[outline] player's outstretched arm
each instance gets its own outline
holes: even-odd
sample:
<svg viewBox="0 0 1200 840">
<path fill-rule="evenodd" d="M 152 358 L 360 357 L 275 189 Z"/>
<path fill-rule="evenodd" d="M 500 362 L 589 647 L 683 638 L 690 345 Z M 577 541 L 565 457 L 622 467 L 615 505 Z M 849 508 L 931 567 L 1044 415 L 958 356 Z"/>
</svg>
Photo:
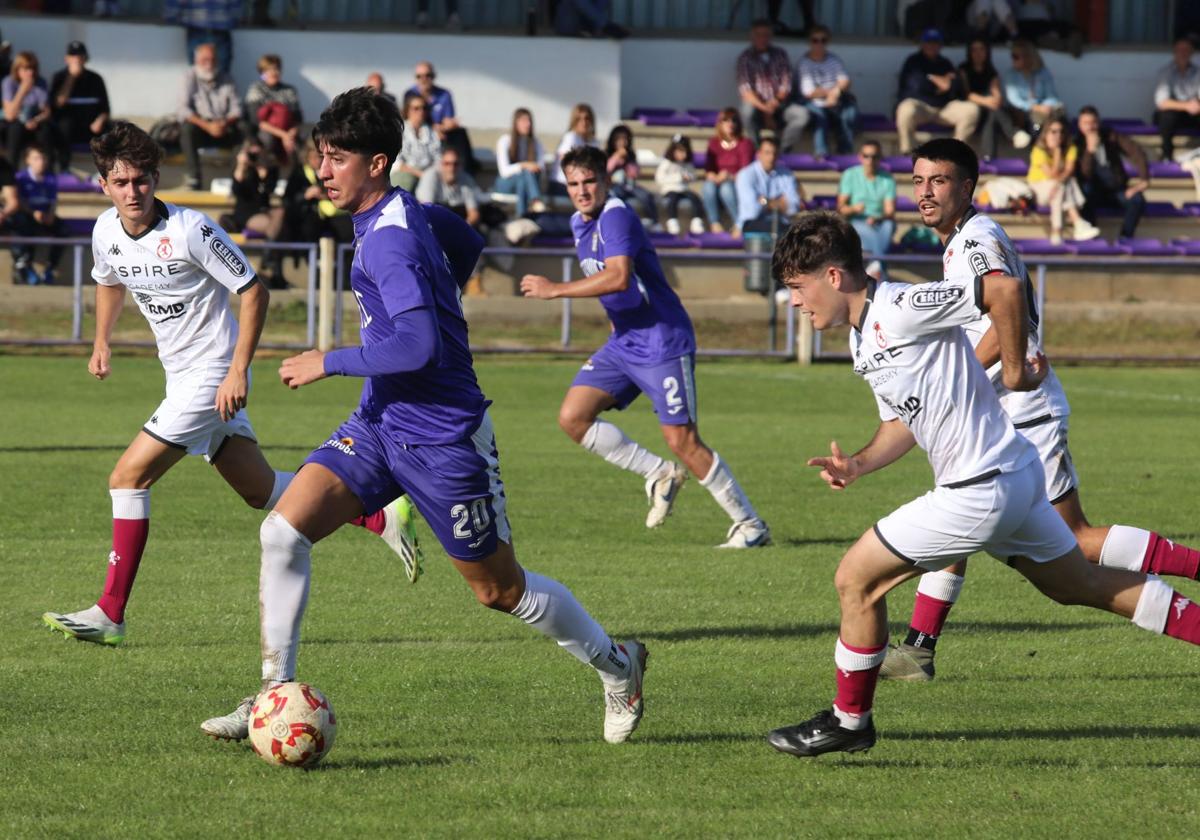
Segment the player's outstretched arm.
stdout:
<svg viewBox="0 0 1200 840">
<path fill-rule="evenodd" d="M 871 441 L 860 451 L 850 456 L 844 455 L 836 441 L 831 442 L 831 454 L 827 457 L 817 457 L 807 460 L 807 466 L 821 468 L 820 477 L 835 490 L 844 489 L 857 478 L 891 464 L 912 449 L 916 442 L 910 430 L 898 419 L 882 421 Z"/>
<path fill-rule="evenodd" d="M 248 372 L 264 326 L 269 303 L 269 290 L 259 281 L 243 290 L 240 295 L 239 318 L 239 334 L 229 371 L 217 392 L 215 407 L 223 420 L 229 420 L 246 405 L 248 396 Z"/>
<path fill-rule="evenodd" d="M 124 285 L 105 285 L 96 283 L 96 332 L 94 340 L 93 352 L 88 364 L 88 371 L 99 380 L 107 378 L 111 374 L 110 359 L 110 342 L 112 331 L 117 321 L 124 302 L 126 291 Z"/>
<path fill-rule="evenodd" d="M 1016 391 L 1036 389 L 1049 370 L 1044 357 L 1040 352 L 1031 364 L 1027 364 L 1029 318 L 1023 284 L 1018 278 L 996 273 L 983 276 L 981 280 L 983 288 L 982 300 L 984 310 L 989 314 L 999 347 L 1003 383 L 1006 388 Z"/>
<path fill-rule="evenodd" d="M 547 300 L 562 297 L 578 298 L 583 297 L 598 297 L 615 292 L 623 291 L 628 288 L 632 272 L 632 259 L 627 256 L 610 256 L 606 258 L 605 269 L 586 278 L 564 283 L 556 283 L 545 276 L 526 274 L 521 281 L 520 288 L 525 297 Z"/>
</svg>

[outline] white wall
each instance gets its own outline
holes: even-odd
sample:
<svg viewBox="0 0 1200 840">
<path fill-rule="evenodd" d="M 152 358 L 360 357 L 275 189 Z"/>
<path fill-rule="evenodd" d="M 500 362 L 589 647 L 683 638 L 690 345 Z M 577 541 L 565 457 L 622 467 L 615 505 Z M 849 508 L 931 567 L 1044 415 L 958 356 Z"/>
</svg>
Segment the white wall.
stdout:
<svg viewBox="0 0 1200 840">
<path fill-rule="evenodd" d="M 335 93 L 362 83 L 369 71 L 381 71 L 395 93 L 409 84 L 413 64 L 420 59 L 434 60 L 441 83 L 453 91 L 459 113 L 468 127 L 507 128 L 513 108 L 526 105 L 535 113 L 539 134 L 555 136 L 565 128 L 571 106 L 579 100 L 591 102 L 603 129 L 636 106 L 718 108 L 736 101 L 732 67 L 743 45 L 740 41 L 636 38 L 622 41 L 429 34 L 244 29 L 235 31 L 233 74 L 241 90 L 254 79 L 254 62 L 261 53 L 274 52 L 283 56 L 286 80 L 298 87 L 307 119 L 314 119 Z M 91 66 L 106 78 L 115 114 L 151 118 L 174 111 L 186 61 L 183 29 L 170 26 L 0 14 L 0 29 L 16 49 L 32 49 L 38 54 L 47 77 L 60 67 L 66 42 L 83 39 L 91 54 Z M 1115 50 L 1086 54 L 1081 60 L 1059 53 L 1044 53 L 1063 100 L 1073 109 L 1092 102 L 1106 115 L 1150 118 L 1155 74 L 1170 58 L 1167 49 L 1158 52 Z M 863 111 L 888 112 L 892 109 L 897 69 L 914 47 L 907 44 L 834 44 L 848 65 Z M 999 70 L 1009 67 L 1008 49 L 998 48 L 994 57 Z M 788 41 L 783 44 L 797 58 L 804 45 Z M 945 51 L 956 64 L 962 58 L 963 47 Z"/>
</svg>

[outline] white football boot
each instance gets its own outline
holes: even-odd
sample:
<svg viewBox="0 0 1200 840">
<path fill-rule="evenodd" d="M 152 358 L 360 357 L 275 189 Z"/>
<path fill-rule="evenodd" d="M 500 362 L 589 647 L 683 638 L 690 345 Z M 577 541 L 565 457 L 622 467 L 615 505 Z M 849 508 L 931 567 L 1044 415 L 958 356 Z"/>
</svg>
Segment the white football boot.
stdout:
<svg viewBox="0 0 1200 840">
<path fill-rule="evenodd" d="M 636 640 L 627 640 L 620 648 L 630 659 L 630 675 L 627 679 L 610 683 L 605 678 L 605 703 L 604 738 L 606 742 L 615 744 L 625 742 L 639 725 L 644 713 L 643 679 L 648 653 L 645 646 Z"/>
<path fill-rule="evenodd" d="M 65 637 L 113 646 L 121 644 L 125 635 L 125 624 L 113 622 L 97 604 L 88 609 L 68 614 L 60 614 L 51 612 L 43 613 L 42 621 L 53 630 L 61 632 Z"/>
<path fill-rule="evenodd" d="M 733 524 L 727 533 L 727 540 L 716 548 L 742 549 L 761 547 L 772 544 L 769 528 L 765 522 L 760 519 L 753 519 Z"/>
<path fill-rule="evenodd" d="M 228 714 L 208 719 L 200 724 L 200 728 L 203 733 L 216 739 L 240 741 L 248 737 L 249 722 L 251 710 L 255 700 L 255 696 L 250 696 L 242 699 L 234 711 Z"/>
<path fill-rule="evenodd" d="M 645 484 L 645 490 L 650 507 L 646 520 L 646 527 L 653 528 L 660 526 L 670 513 L 677 494 L 688 477 L 688 471 L 679 463 L 668 463 L 666 472 L 656 477 L 648 479 Z"/>
<path fill-rule="evenodd" d="M 400 558 L 403 564 L 406 576 L 410 583 L 416 583 L 423 572 L 423 554 L 418 541 L 415 525 L 416 511 L 406 494 L 391 502 L 383 509 L 385 522 L 381 537 Z"/>
</svg>

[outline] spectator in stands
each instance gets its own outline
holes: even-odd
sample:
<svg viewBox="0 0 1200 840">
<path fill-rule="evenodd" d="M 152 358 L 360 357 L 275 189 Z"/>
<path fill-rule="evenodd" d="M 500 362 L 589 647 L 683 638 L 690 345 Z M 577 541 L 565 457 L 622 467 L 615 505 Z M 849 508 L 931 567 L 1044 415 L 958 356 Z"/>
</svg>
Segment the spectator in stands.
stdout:
<svg viewBox="0 0 1200 840">
<path fill-rule="evenodd" d="M 559 35 L 589 37 L 599 35 L 616 39 L 628 37 L 629 31 L 611 20 L 611 0 L 558 0 L 554 15 L 554 29 Z"/>
<path fill-rule="evenodd" d="M 420 94 L 410 92 L 405 95 L 402 111 L 404 122 L 402 145 L 391 172 L 391 183 L 411 192 L 425 172 L 435 168 L 442 151 L 440 139 L 427 120 L 428 104 Z"/>
<path fill-rule="evenodd" d="M 322 181 L 318 176 L 321 160 L 321 155 L 310 137 L 304 144 L 303 159 L 293 168 L 286 185 L 283 198 L 285 213 L 285 228 L 288 240 L 300 242 L 315 242 L 328 235 L 340 242 L 353 242 L 354 234 L 351 215 L 343 210 L 339 210 L 329 199 Z"/>
<path fill-rule="evenodd" d="M 473 227 L 479 228 L 483 220 L 477 193 L 477 185 L 471 176 L 462 169 L 457 149 L 442 149 L 438 165 L 429 169 L 422 175 L 416 188 L 415 195 L 420 202 L 447 207 Z"/>
<path fill-rule="evenodd" d="M 447 15 L 445 26 L 448 31 L 455 32 L 462 31 L 463 27 L 461 17 L 458 11 L 458 0 L 444 0 Z M 429 12 L 430 0 L 417 0 L 417 12 L 415 22 L 419 29 L 428 29 L 430 19 Z"/>
<path fill-rule="evenodd" d="M 16 54 L 9 76 L 5 78 L 0 86 L 6 130 L 6 150 L 9 160 L 14 162 L 23 160 L 24 149 L 34 143 L 48 149 L 53 147 L 53 131 L 49 92 L 45 79 L 39 75 L 38 59 L 33 52 L 23 51 Z"/>
<path fill-rule="evenodd" d="M 858 114 L 855 97 L 850 91 L 851 82 L 843 62 L 837 55 L 826 50 L 832 34 L 828 27 L 819 24 L 811 28 L 809 51 L 797 62 L 796 73 L 802 101 L 809 112 L 813 128 L 813 147 L 815 157 L 824 158 L 830 153 L 827 135 L 829 127 L 833 129 L 838 154 L 847 154 L 852 151 L 854 129 Z"/>
<path fill-rule="evenodd" d="M 266 54 L 260 57 L 256 65 L 259 77 L 249 88 L 245 97 L 245 116 L 250 128 L 246 135 L 257 134 L 262 145 L 272 153 L 282 166 L 290 166 L 299 142 L 299 132 L 303 119 L 298 93 L 295 87 L 282 81 L 282 59 L 276 54 Z"/>
<path fill-rule="evenodd" d="M 919 50 L 906 59 L 900 71 L 896 120 L 901 154 L 910 154 L 914 145 L 914 135 L 918 125 L 928 121 L 937 121 L 953 126 L 955 138 L 967 143 L 976 131 L 980 114 L 975 105 L 961 98 L 960 81 L 952 63 L 941 54 L 943 39 L 940 29 L 928 29 L 922 34 Z"/>
<path fill-rule="evenodd" d="M 703 234 L 706 230 L 702 204 L 698 196 L 692 191 L 690 185 L 697 180 L 693 151 L 689 140 L 685 135 L 676 134 L 671 139 L 655 172 L 655 179 L 665 203 L 666 231 L 677 236 L 682 229 L 679 217 L 679 205 L 687 202 L 691 216 L 690 232 L 695 235 Z"/>
<path fill-rule="evenodd" d="M 52 118 L 58 143 L 56 156 L 58 169 L 65 172 L 70 166 L 72 144 L 86 143 L 103 132 L 108 122 L 110 109 L 105 83 L 100 75 L 86 68 L 89 53 L 82 41 L 72 41 L 67 45 L 64 68 L 53 76 L 50 87 Z"/>
<path fill-rule="evenodd" d="M 803 206 L 803 198 L 793 174 L 788 168 L 778 164 L 779 144 L 771 137 L 764 137 L 759 145 L 756 160 L 736 175 L 738 210 L 737 227 L 741 234 L 748 232 L 762 232 L 773 233 L 785 231 L 791 219 Z"/>
<path fill-rule="evenodd" d="M 428 103 L 427 119 L 437 135 L 442 147 L 456 149 L 463 166 L 470 173 L 477 173 L 478 167 L 466 129 L 462 127 L 456 115 L 453 97 L 450 91 L 434 84 L 436 77 L 436 73 L 432 64 L 423 60 L 416 65 L 414 74 L 416 83 L 405 93 L 419 93 Z"/>
<path fill-rule="evenodd" d="M 966 23 L 972 37 L 983 39 L 987 44 L 1007 42 L 1017 38 L 1018 28 L 1011 4 L 1006 0 L 972 0 L 966 11 Z"/>
<path fill-rule="evenodd" d="M 772 25 L 765 19 L 757 19 L 751 26 L 751 44 L 739 56 L 736 67 L 736 77 L 741 106 L 742 121 L 756 141 L 764 129 L 770 129 L 785 150 L 797 146 L 810 113 L 803 105 L 792 101 L 792 67 L 785 50 L 771 44 Z"/>
<path fill-rule="evenodd" d="M 596 136 L 595 115 L 591 105 L 584 103 L 577 103 L 572 110 L 568 129 L 562 137 L 556 150 L 556 162 L 551 173 L 550 186 L 551 195 L 567 196 L 566 180 L 560 164 L 563 156 L 573 148 L 582 146 L 601 147 Z"/>
<path fill-rule="evenodd" d="M 65 223 L 56 213 L 57 182 L 51 169 L 49 151 L 35 144 L 25 150 L 25 168 L 15 175 L 20 208 L 13 218 L 11 224 L 12 231 L 19 236 L 64 238 L 70 235 Z M 56 269 L 64 250 L 62 246 L 49 246 L 46 268 L 40 279 L 32 265 L 33 248 L 29 246 L 13 246 L 15 275 L 30 285 L 54 283 Z"/>
<path fill-rule="evenodd" d="M 1087 240 L 1099 236 L 1100 230 L 1079 215 L 1085 200 L 1075 176 L 1079 150 L 1071 141 L 1068 123 L 1064 117 L 1054 117 L 1044 127 L 1032 149 L 1027 180 L 1040 206 L 1049 206 L 1050 241 L 1055 244 L 1061 244 L 1064 213 L 1072 221 L 1074 240 Z"/>
<path fill-rule="evenodd" d="M 395 96 L 385 89 L 385 84 L 383 76 L 378 72 L 372 72 L 368 74 L 365 82 L 365 86 L 372 89 L 376 94 L 384 97 L 398 104 Z"/>
<path fill-rule="evenodd" d="M 1086 201 L 1081 214 L 1090 222 L 1095 225 L 1097 208 L 1106 206 L 1122 208 L 1125 214 L 1121 230 L 1121 237 L 1133 237 L 1146 205 L 1145 192 L 1149 185 L 1149 176 L 1146 156 L 1138 144 L 1110 127 L 1102 127 L 1097 109 L 1089 105 L 1081 109 L 1077 119 L 1078 134 L 1075 140 L 1078 168 L 1078 179 Z M 1129 178 L 1122 163 L 1123 156 L 1128 158 L 1137 173 L 1135 178 Z"/>
<path fill-rule="evenodd" d="M 638 215 L 645 227 L 654 227 L 657 223 L 657 210 L 653 196 L 649 191 L 637 183 L 640 172 L 632 130 L 625 125 L 621 124 L 616 126 L 610 131 L 605 148 L 609 181 L 609 194 L 627 203 Z"/>
<path fill-rule="evenodd" d="M 510 132 L 503 135 L 498 140 L 496 150 L 498 176 L 492 188 L 495 193 L 516 195 L 516 216 L 521 217 L 531 210 L 536 213 L 545 212 L 540 182 L 544 149 L 534 133 L 532 113 L 526 108 L 518 108 L 514 113 Z"/>
<path fill-rule="evenodd" d="M 1173 60 L 1159 72 L 1154 93 L 1155 112 L 1154 121 L 1160 130 L 1162 159 L 1168 161 L 1174 159 L 1174 135 L 1182 128 L 1200 128 L 1200 68 L 1193 61 L 1195 49 L 1191 39 L 1181 37 L 1176 40 L 1173 47 Z"/>
<path fill-rule="evenodd" d="M 1020 37 L 1029 40 L 1046 49 L 1067 51 L 1076 57 L 1081 55 L 1083 39 L 1081 30 L 1070 21 L 1056 19 L 1052 0 L 1018 0 L 1019 4 L 1016 11 L 1017 24 Z"/>
<path fill-rule="evenodd" d="M 996 156 L 998 135 L 1002 135 L 1011 140 L 1017 148 L 1027 147 L 1032 137 L 1026 132 L 1016 129 L 1011 116 L 1005 107 L 999 74 L 992 62 L 990 44 L 984 38 L 976 37 L 968 44 L 967 59 L 959 67 L 960 81 L 967 101 L 977 107 L 979 114 L 982 154 L 983 160 L 990 160 Z"/>
<path fill-rule="evenodd" d="M 19 195 L 16 184 L 16 175 L 15 170 L 4 155 L 0 153 L 0 235 L 7 235 L 11 233 L 11 225 L 13 220 L 20 208 Z M 21 279 L 14 269 L 13 282 L 16 283 Z"/>
<path fill-rule="evenodd" d="M 275 158 L 255 136 L 247 139 L 236 155 L 233 173 L 232 192 L 235 202 L 232 214 L 222 215 L 218 223 L 230 233 L 250 231 L 261 235 L 269 242 L 279 242 L 285 225 L 285 208 L 272 206 L 272 200 L 279 178 L 279 168 Z M 279 251 L 268 249 L 262 260 L 261 278 L 271 289 L 287 288 L 281 269 L 282 259 Z"/>
<path fill-rule="evenodd" d="M 860 236 L 864 254 L 878 256 L 887 254 L 895 234 L 896 184 L 892 174 L 879 168 L 883 150 L 877 141 L 867 140 L 862 143 L 859 153 L 860 164 L 846 169 L 841 176 L 837 199 L 837 211 L 848 219 Z"/>
<path fill-rule="evenodd" d="M 733 225 L 737 224 L 738 214 L 737 193 L 735 183 L 736 174 L 753 162 L 755 155 L 755 145 L 743 135 L 743 127 L 738 111 L 733 108 L 725 108 L 718 116 L 715 134 L 708 143 L 705 161 L 705 180 L 701 193 L 711 233 L 720 233 L 724 231 L 721 221 L 721 209 L 723 205 Z"/>
<path fill-rule="evenodd" d="M 163 15 L 165 21 L 185 26 L 187 50 L 188 55 L 193 55 L 200 44 L 214 44 L 218 72 L 224 74 L 230 73 L 232 53 L 232 31 L 238 24 L 242 12 L 243 0 L 164 0 Z"/>
<path fill-rule="evenodd" d="M 1012 67 L 1003 74 L 1003 86 L 1007 110 L 1017 128 L 1035 136 L 1049 119 L 1063 113 L 1063 105 L 1057 94 L 1052 74 L 1045 66 L 1036 47 L 1028 40 L 1019 40 L 1013 44 L 1011 53 Z M 1014 146 L 1020 138 L 1014 135 Z"/>
<path fill-rule="evenodd" d="M 193 66 L 185 77 L 183 100 L 179 109 L 180 139 L 187 169 L 187 188 L 198 189 L 202 183 L 199 150 L 203 148 L 231 148 L 242 140 L 239 125 L 242 113 L 235 85 L 231 77 L 217 69 L 216 50 L 212 44 L 201 44 L 195 49 Z"/>
</svg>

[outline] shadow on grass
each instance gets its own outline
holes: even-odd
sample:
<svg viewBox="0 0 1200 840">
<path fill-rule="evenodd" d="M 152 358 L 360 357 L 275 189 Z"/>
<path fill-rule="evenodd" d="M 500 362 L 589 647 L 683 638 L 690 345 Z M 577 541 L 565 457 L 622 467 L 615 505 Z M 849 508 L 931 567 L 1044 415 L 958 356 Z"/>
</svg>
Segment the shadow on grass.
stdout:
<svg viewBox="0 0 1200 840">
<path fill-rule="evenodd" d="M 1124 740 L 1196 738 L 1200 735 L 1200 725 L 1186 724 L 1161 726 L 1131 725 L 1112 725 L 1046 728 L 1033 728 L 1025 727 L 936 731 L 909 730 L 905 731 L 887 731 L 886 738 L 890 741 L 930 741 L 934 742 L 1035 740 L 1046 741 L 1065 741 L 1087 739 L 1107 740 L 1120 739 Z"/>
<path fill-rule="evenodd" d="M 392 756 L 377 758 L 349 758 L 341 759 L 335 758 L 324 761 L 313 769 L 317 772 L 330 772 L 352 770 L 395 769 L 441 767 L 477 763 L 472 756 L 455 757 L 441 756 L 417 757 Z"/>
<path fill-rule="evenodd" d="M 671 735 L 637 735 L 631 743 L 662 745 L 664 746 L 718 743 L 735 743 L 765 741 L 765 735 L 756 733 L 709 732 L 705 733 L 687 733 Z"/>
<path fill-rule="evenodd" d="M 722 638 L 810 638 L 836 634 L 838 625 L 835 615 L 827 623 L 698 627 L 673 630 L 658 630 L 646 629 L 640 632 L 632 632 L 626 635 L 639 639 L 663 641 L 689 641 Z M 1093 630 L 1112 626 L 1111 622 L 1040 622 L 1036 623 L 1020 622 L 984 621 L 966 623 L 954 626 L 955 633 L 1049 633 Z"/>
<path fill-rule="evenodd" d="M 776 546 L 791 547 L 799 547 L 833 545 L 848 545 L 855 542 L 862 534 L 850 536 L 825 536 L 818 538 L 800 538 L 790 537 L 775 541 Z"/>
</svg>

